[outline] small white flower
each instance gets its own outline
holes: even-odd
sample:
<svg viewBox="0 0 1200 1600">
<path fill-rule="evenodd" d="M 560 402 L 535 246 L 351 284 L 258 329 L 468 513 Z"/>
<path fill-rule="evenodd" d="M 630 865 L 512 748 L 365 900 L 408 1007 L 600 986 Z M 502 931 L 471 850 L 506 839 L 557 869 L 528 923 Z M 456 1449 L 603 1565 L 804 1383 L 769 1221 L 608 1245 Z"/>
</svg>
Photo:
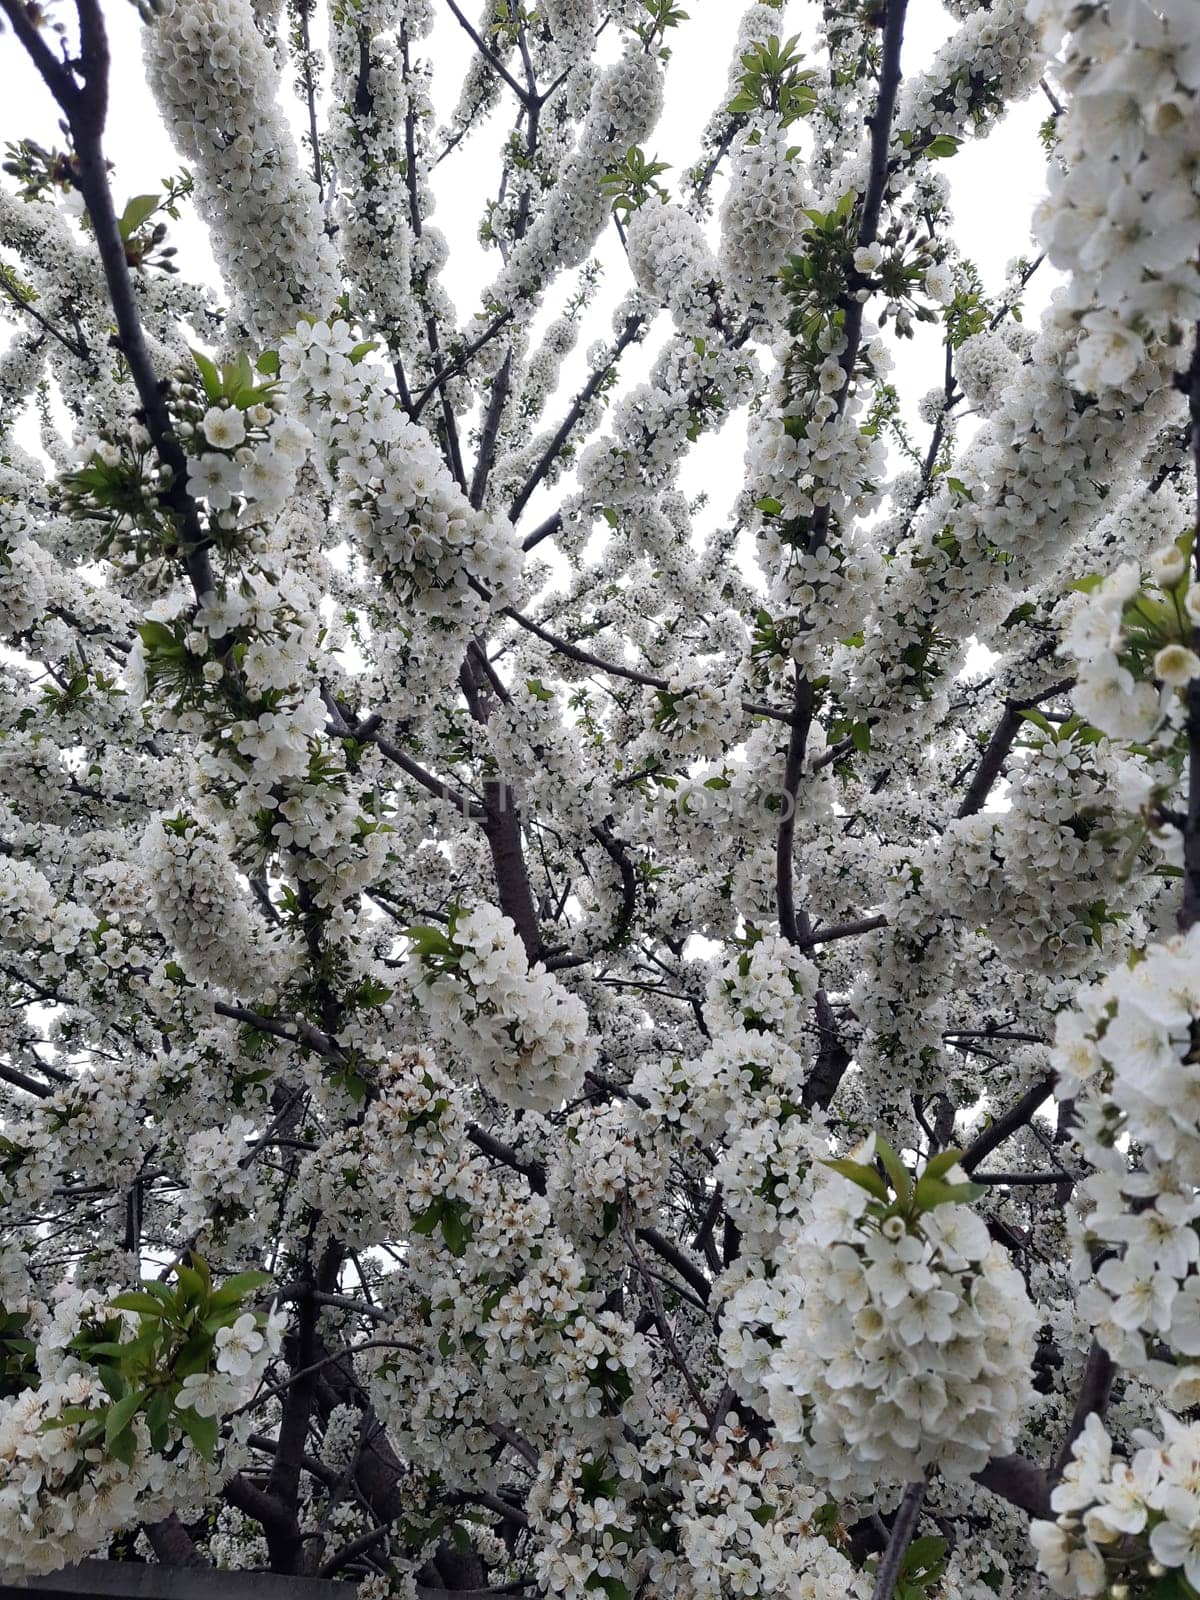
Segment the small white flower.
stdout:
<svg viewBox="0 0 1200 1600">
<path fill-rule="evenodd" d="M 254 1358 L 264 1345 L 264 1336 L 257 1330 L 255 1316 L 251 1313 L 243 1313 L 232 1326 L 218 1330 L 215 1340 L 218 1371 L 237 1377 L 246 1377 L 250 1372 L 254 1362 Z"/>
<path fill-rule="evenodd" d="M 1183 575 L 1186 566 L 1185 557 L 1177 545 L 1171 544 L 1155 550 L 1149 558 L 1150 569 L 1157 582 L 1164 586 L 1174 585 Z"/>
<path fill-rule="evenodd" d="M 236 408 L 211 407 L 205 414 L 202 421 L 202 428 L 207 442 L 216 449 L 227 450 L 235 449 L 245 442 L 246 433 L 245 420 L 241 411 Z"/>
<path fill-rule="evenodd" d="M 1159 650 L 1154 659 L 1155 676 L 1162 682 L 1174 687 L 1183 687 L 1193 678 L 1200 674 L 1200 659 L 1194 651 L 1180 644 L 1171 644 Z"/>
</svg>

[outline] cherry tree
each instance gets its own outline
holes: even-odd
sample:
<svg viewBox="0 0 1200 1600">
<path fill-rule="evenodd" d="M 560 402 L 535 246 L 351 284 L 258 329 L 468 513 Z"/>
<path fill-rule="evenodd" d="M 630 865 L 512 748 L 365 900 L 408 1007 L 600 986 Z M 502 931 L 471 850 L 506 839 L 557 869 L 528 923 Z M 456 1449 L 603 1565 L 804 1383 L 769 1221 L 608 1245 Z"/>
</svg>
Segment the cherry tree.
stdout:
<svg viewBox="0 0 1200 1600">
<path fill-rule="evenodd" d="M 662 0 L 385 0 L 173 0 L 143 6 L 141 63 L 109 50 L 115 2 L 2 0 L 4 72 L 61 117 L 63 146 L 11 145 L 0 199 L 0 629 L 0 993 L 0 1575 L 41 1574 L 88 1555 L 345 1578 L 370 1597 L 436 1587 L 631 1600 L 1197 1596 L 1200 1590 L 1200 558 L 1195 536 L 1200 417 L 1200 7 L 1192 0 L 949 0 L 946 43 L 910 65 L 905 23 L 930 0 L 762 0 L 743 12 L 723 94 L 685 171 L 667 169 L 654 144 L 672 42 L 706 21 Z M 1040 247 L 992 283 L 958 246 L 948 176 L 957 153 L 1030 95 L 1046 100 Z M 142 72 L 184 168 L 155 193 L 131 195 L 105 155 L 114 98 Z M 488 275 L 455 307 L 434 202 L 491 153 L 495 186 L 479 229 Z M 683 464 L 734 417 L 746 426 L 743 476 L 711 517 L 686 493 Z M 444 127 L 430 95 L 449 27 L 470 61 Z M 192 216 L 206 230 L 221 285 L 205 284 L 173 242 Z M 616 235 L 622 282 L 612 323 L 596 312 L 602 248 Z M 899 392 L 894 358 L 929 353 L 928 393 Z M 1060 274 L 1041 320 L 1021 313 L 1037 271 Z"/>
</svg>

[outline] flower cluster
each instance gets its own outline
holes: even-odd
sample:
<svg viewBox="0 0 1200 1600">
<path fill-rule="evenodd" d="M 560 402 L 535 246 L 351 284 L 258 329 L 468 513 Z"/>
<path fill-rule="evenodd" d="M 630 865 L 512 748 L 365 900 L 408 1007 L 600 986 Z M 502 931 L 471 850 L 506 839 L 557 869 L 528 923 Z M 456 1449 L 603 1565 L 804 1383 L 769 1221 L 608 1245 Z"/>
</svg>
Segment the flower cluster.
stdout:
<svg viewBox="0 0 1200 1600">
<path fill-rule="evenodd" d="M 191 817 L 155 818 L 147 825 L 142 844 L 142 861 L 155 917 L 177 952 L 183 970 L 191 979 L 250 998 L 259 996 L 282 976 L 280 957 L 286 964 L 286 945 L 266 928 L 245 897 L 226 854 L 212 834 Z"/>
<path fill-rule="evenodd" d="M 171 1509 L 159 1490 L 167 1467 L 152 1449 L 144 1422 L 134 1430 L 130 1460 L 124 1461 L 104 1450 L 81 1444 L 83 1425 L 89 1415 L 103 1415 L 109 1399 L 95 1371 L 77 1370 L 60 1380 L 39 1385 L 8 1401 L 0 1401 L 0 1563 L 6 1575 L 50 1572 L 92 1554 L 111 1534 L 143 1516 L 152 1519 Z"/>
<path fill-rule="evenodd" d="M 579 1090 L 585 1073 L 595 1059 L 595 1042 L 589 1037 L 587 1007 L 540 966 L 531 967 L 511 919 L 485 904 L 454 919 L 447 933 L 431 928 L 413 930 L 414 955 L 412 975 L 415 995 L 457 1058 L 504 1104 L 547 1113 Z"/>
<path fill-rule="evenodd" d="M 1111 1437 L 1094 1411 L 1072 1446 L 1072 1458 L 1050 1498 L 1056 1521 L 1035 1520 L 1030 1530 L 1040 1569 L 1056 1594 L 1074 1598 L 1109 1594 L 1150 1595 L 1161 1591 L 1161 1580 L 1170 1572 L 1183 1578 L 1190 1590 L 1200 1589 L 1200 1545 L 1197 1540 L 1196 1474 L 1200 1451 L 1200 1427 L 1160 1412 L 1161 1436 L 1142 1428 L 1133 1433 L 1134 1453 L 1129 1461 L 1113 1453 Z"/>
<path fill-rule="evenodd" d="M 708 325 L 712 312 L 712 300 L 719 286 L 719 269 L 699 222 L 675 203 L 648 203 L 635 210 L 628 221 L 627 236 L 630 270 L 643 293 L 654 302 L 666 306 L 684 329 L 692 327 L 698 332 Z"/>
<path fill-rule="evenodd" d="M 1077 998 L 1075 1007 L 1060 1016 L 1053 1059 L 1066 1089 L 1079 1099 L 1077 1139 L 1096 1171 L 1083 1185 L 1077 1267 L 1084 1284 L 1078 1306 L 1120 1364 L 1165 1388 L 1173 1404 L 1192 1406 L 1199 1388 L 1195 1359 L 1200 1355 L 1200 1245 L 1195 1229 L 1200 1181 L 1200 1073 L 1193 1058 L 1200 1019 L 1200 928 L 1149 948 L 1141 959 L 1116 969 Z M 1130 1144 L 1140 1152 L 1139 1170 L 1130 1170 L 1125 1151 Z M 1096 1268 L 1091 1263 L 1099 1250 L 1106 1256 Z"/>
<path fill-rule="evenodd" d="M 735 741 L 742 717 L 738 682 L 722 685 L 713 684 L 702 665 L 694 664 L 690 671 L 672 676 L 666 689 L 660 691 L 650 720 L 653 728 L 664 735 L 675 758 L 717 758 Z"/>
<path fill-rule="evenodd" d="M 1200 672 L 1200 658 L 1191 645 L 1200 619 L 1200 585 L 1189 581 L 1190 535 L 1151 553 L 1149 583 L 1133 563 L 1127 562 L 1101 581 L 1094 582 L 1073 611 L 1060 650 L 1079 665 L 1073 699 L 1080 713 L 1115 740 L 1133 744 L 1149 742 L 1173 708 L 1172 690 L 1183 690 Z M 1144 592 L 1152 584 L 1159 595 Z"/>
<path fill-rule="evenodd" d="M 792 156 L 793 137 L 776 117 L 739 136 L 735 148 L 728 193 L 721 212 L 721 265 L 724 277 L 746 297 L 762 297 L 775 278 L 796 238 L 803 208 L 808 198 L 800 165 Z"/>
<path fill-rule="evenodd" d="M 728 1304 L 721 1345 L 750 1398 L 765 1404 L 780 1439 L 796 1445 L 808 1472 L 844 1493 L 864 1493 L 907 1482 L 934 1465 L 950 1479 L 964 1479 L 1010 1448 L 1027 1398 L 1035 1316 L 1022 1280 L 982 1221 L 960 1203 L 969 1196 L 961 1171 L 941 1157 L 913 1185 L 893 1158 L 890 1165 L 901 1191 L 890 1205 L 887 1186 L 872 1166 L 873 1140 L 856 1161 L 839 1163 L 817 1183 L 808 1209 L 776 1252 L 778 1268 L 772 1279 L 746 1282 Z M 746 1328 L 768 1328 L 769 1354 L 742 1364 L 759 1341 L 745 1341 Z"/>
<path fill-rule="evenodd" d="M 490 298 L 523 311 L 562 269 L 580 264 L 599 235 L 609 212 L 602 180 L 629 148 L 639 145 L 656 124 L 662 105 L 662 73 L 657 57 L 632 43 L 623 56 L 597 77 L 575 150 L 567 157 L 535 220 L 511 253 Z"/>
<path fill-rule="evenodd" d="M 230 1280 L 215 1290 L 204 1261 L 192 1256 L 193 1266 L 180 1266 L 175 1289 L 158 1282 L 132 1294 L 109 1296 L 64 1285 L 52 1306 L 33 1301 L 14 1320 L 26 1333 L 34 1361 L 0 1392 L 0 1566 L 7 1577 L 49 1572 L 97 1552 L 113 1535 L 138 1521 L 155 1521 L 216 1487 L 238 1463 L 243 1427 L 238 1424 L 218 1454 L 218 1419 L 233 1411 L 253 1393 L 280 1347 L 280 1320 L 239 1309 L 262 1275 Z M 0 1305 L 0 1326 L 11 1325 L 12 1312 Z"/>
<path fill-rule="evenodd" d="M 1123 0 L 1121 4 L 1082 4 L 1077 0 L 1037 0 L 1033 7 L 1056 41 L 1069 29 L 1058 77 L 1073 96 L 1062 139 L 1062 162 L 1049 167 L 1049 195 L 1036 220 L 1051 260 L 1073 276 L 1064 311 L 1083 323 L 1074 376 L 1084 388 L 1119 384 L 1130 377 L 1155 341 L 1174 347 L 1176 364 L 1185 366 L 1191 351 L 1185 338 L 1200 313 L 1198 198 L 1196 109 L 1200 101 L 1200 24 L 1191 6 Z"/>
<path fill-rule="evenodd" d="M 426 430 L 412 423 L 388 388 L 381 368 L 365 359 L 370 343 L 356 344 L 348 323 L 300 322 L 280 347 L 281 372 L 293 404 L 316 436 L 323 464 L 346 509 L 349 528 L 361 548 L 401 597 L 427 616 L 471 614 L 479 607 L 471 590 L 472 582 L 502 596 L 515 578 L 517 559 L 510 532 L 498 521 L 476 512 L 453 480 Z"/>
<path fill-rule="evenodd" d="M 276 105 L 277 71 L 258 27 L 250 0 L 204 0 L 200 5 L 167 0 L 143 35 L 148 76 L 177 147 L 196 168 L 198 201 L 209 227 L 215 253 L 233 297 L 237 321 L 252 337 L 270 342 L 294 321 L 297 312 L 331 305 L 338 296 L 338 271 L 334 251 L 324 231 L 315 188 L 302 173 L 281 109 Z"/>
<path fill-rule="evenodd" d="M 1102 940 L 1104 921 L 1122 912 L 1129 898 L 1121 856 L 1112 849 L 1111 833 L 1118 819 L 1108 754 L 1085 729 L 1070 723 L 1056 729 L 1033 710 L 1028 747 L 1023 760 L 1009 769 L 1009 809 L 954 820 L 928 856 L 936 864 L 930 898 L 937 910 L 983 928 L 1010 966 L 1052 973 L 1086 967 Z M 1043 891 L 1047 874 L 1059 885 L 1052 902 Z"/>
</svg>

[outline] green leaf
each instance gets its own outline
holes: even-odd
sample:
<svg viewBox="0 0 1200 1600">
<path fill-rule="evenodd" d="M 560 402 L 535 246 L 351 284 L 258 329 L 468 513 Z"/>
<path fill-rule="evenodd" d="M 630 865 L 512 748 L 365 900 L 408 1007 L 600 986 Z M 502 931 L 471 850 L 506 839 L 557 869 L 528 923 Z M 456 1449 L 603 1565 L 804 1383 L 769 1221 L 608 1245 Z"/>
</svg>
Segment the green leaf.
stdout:
<svg viewBox="0 0 1200 1600">
<path fill-rule="evenodd" d="M 889 1197 L 887 1186 L 882 1177 L 872 1168 L 845 1158 L 825 1160 L 821 1163 L 857 1185 L 885 1204 Z"/>
<path fill-rule="evenodd" d="M 540 702 L 547 702 L 553 700 L 553 691 L 547 690 L 539 679 L 530 679 L 526 681 L 526 686 L 530 693 Z"/>
<path fill-rule="evenodd" d="M 419 957 L 425 959 L 432 954 L 447 956 L 454 954 L 455 946 L 444 930 L 430 925 L 415 925 L 404 931 Z"/>
<path fill-rule="evenodd" d="M 187 1339 L 175 1356 L 172 1365 L 172 1376 L 181 1378 L 205 1372 L 208 1368 L 213 1346 L 213 1336 L 201 1330 Z"/>
<path fill-rule="evenodd" d="M 260 355 L 255 364 L 256 370 L 265 375 L 272 377 L 277 377 L 280 371 L 280 358 L 278 352 L 274 350 L 267 350 Z"/>
<path fill-rule="evenodd" d="M 608 1600 L 630 1600 L 629 1590 L 620 1579 L 610 1576 L 603 1576 L 597 1572 L 593 1572 L 584 1586 L 589 1590 L 602 1589 Z"/>
<path fill-rule="evenodd" d="M 957 1148 L 950 1148 L 940 1152 L 929 1160 L 921 1176 L 921 1181 L 941 1179 L 962 1157 L 963 1151 Z"/>
<path fill-rule="evenodd" d="M 876 1152 L 890 1178 L 893 1190 L 901 1201 L 907 1204 L 912 1192 L 911 1178 L 900 1156 L 886 1140 L 876 1137 Z"/>
<path fill-rule="evenodd" d="M 128 1456 L 122 1455 L 117 1446 L 117 1440 L 129 1429 L 133 1418 L 139 1410 L 144 1400 L 144 1390 L 135 1389 L 113 1405 L 109 1410 L 105 1422 L 104 1436 L 106 1445 L 121 1459 L 127 1462 L 132 1458 L 132 1447 Z M 130 1445 L 134 1443 L 131 1434 Z"/>
<path fill-rule="evenodd" d="M 224 391 L 220 373 L 215 363 L 194 348 L 191 353 L 201 378 L 205 393 L 210 402 L 215 402 L 221 398 Z"/>
<path fill-rule="evenodd" d="M 158 194 L 147 194 L 134 197 L 128 202 L 119 220 L 118 225 L 122 241 L 126 242 L 158 207 L 160 202 Z"/>
<path fill-rule="evenodd" d="M 914 1199 L 921 1210 L 931 1210 L 943 1204 L 954 1204 L 971 1203 L 979 1199 L 987 1192 L 985 1186 L 969 1182 L 950 1184 L 940 1180 L 928 1180 L 924 1176 L 917 1183 Z"/>
<path fill-rule="evenodd" d="M 926 148 L 925 155 L 931 159 L 947 158 L 954 155 L 960 147 L 961 140 L 948 135 L 940 135 L 932 140 Z"/>
<path fill-rule="evenodd" d="M 100 1363 L 97 1367 L 102 1385 L 113 1401 L 118 1401 L 124 1398 L 128 1391 L 128 1387 L 122 1374 L 116 1367 Z"/>
<path fill-rule="evenodd" d="M 168 1390 L 159 1389 L 152 1395 L 146 1410 L 146 1416 L 152 1448 L 160 1452 L 166 1444 L 170 1413 L 172 1409 L 172 1399 Z"/>
<path fill-rule="evenodd" d="M 184 1303 L 196 1304 L 205 1298 L 209 1286 L 199 1271 L 189 1265 L 179 1264 L 173 1269 L 181 1290 Z"/>
<path fill-rule="evenodd" d="M 147 1292 L 131 1291 L 114 1297 L 108 1304 L 114 1309 L 131 1311 L 144 1315 L 161 1318 L 165 1313 L 165 1307 L 157 1298 Z"/>
<path fill-rule="evenodd" d="M 230 1277 L 223 1282 L 220 1288 L 213 1296 L 213 1304 L 227 1305 L 230 1294 L 239 1300 L 244 1298 L 249 1294 L 265 1287 L 273 1282 L 272 1274 L 259 1270 L 248 1270 Z"/>
<path fill-rule="evenodd" d="M 205 1460 L 212 1460 L 218 1436 L 218 1420 L 214 1417 L 202 1417 L 189 1407 L 175 1409 L 175 1414 L 180 1424 L 198 1452 Z"/>
<path fill-rule="evenodd" d="M 461 1257 L 464 1253 L 473 1231 L 468 1208 L 462 1201 L 444 1203 L 440 1221 L 443 1238 L 452 1256 Z"/>
<path fill-rule="evenodd" d="M 167 624 L 157 621 L 148 621 L 137 626 L 137 631 L 146 652 L 152 655 L 158 655 L 174 653 L 182 653 L 183 647 L 176 638 L 174 631 Z"/>
<path fill-rule="evenodd" d="M 439 1195 L 429 1205 L 413 1222 L 413 1232 L 422 1235 L 432 1234 L 441 1218 L 443 1200 Z"/>
</svg>

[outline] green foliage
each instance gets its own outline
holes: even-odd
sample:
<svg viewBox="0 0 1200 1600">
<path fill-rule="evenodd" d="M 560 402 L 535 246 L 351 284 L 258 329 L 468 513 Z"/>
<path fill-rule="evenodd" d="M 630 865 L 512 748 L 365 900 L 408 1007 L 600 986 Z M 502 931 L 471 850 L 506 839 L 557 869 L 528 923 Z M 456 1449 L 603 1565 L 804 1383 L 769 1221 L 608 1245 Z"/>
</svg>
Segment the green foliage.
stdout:
<svg viewBox="0 0 1200 1600">
<path fill-rule="evenodd" d="M 34 1343 L 25 1336 L 24 1331 L 29 1319 L 29 1311 L 10 1311 L 0 1303 L 0 1400 L 11 1399 L 27 1388 L 36 1386 L 37 1378 Z"/>
<path fill-rule="evenodd" d="M 948 1544 L 945 1539 L 935 1536 L 925 1536 L 913 1540 L 905 1552 L 894 1590 L 895 1600 L 927 1600 L 939 1586 L 946 1571 Z"/>
<path fill-rule="evenodd" d="M 192 350 L 192 355 L 207 401 L 214 406 L 227 402 L 241 411 L 257 404 L 267 402 L 277 386 L 272 379 L 279 369 L 278 356 L 273 350 L 259 356 L 253 367 L 244 351 L 233 361 L 220 367 L 200 351 Z M 269 382 L 258 383 L 255 372 L 269 376 Z"/>
<path fill-rule="evenodd" d="M 217 1442 L 218 1422 L 179 1404 L 184 1378 L 213 1370 L 217 1332 L 237 1321 L 247 1300 L 272 1281 L 269 1273 L 254 1271 L 233 1275 L 216 1288 L 205 1259 L 193 1253 L 174 1268 L 174 1286 L 155 1280 L 144 1281 L 139 1289 L 118 1295 L 109 1303 L 112 1313 L 128 1312 L 137 1318 L 137 1331 L 130 1337 L 127 1320 L 119 1315 L 99 1316 L 85 1323 L 68 1348 L 96 1371 L 112 1404 L 98 1409 L 69 1408 L 47 1426 L 81 1425 L 81 1447 L 103 1445 L 116 1459 L 131 1462 L 136 1446 L 134 1419 L 144 1415 L 152 1449 L 167 1451 L 172 1432 L 187 1434 L 204 1457 L 211 1459 Z"/>
<path fill-rule="evenodd" d="M 173 265 L 174 247 L 166 246 L 167 226 L 161 219 L 151 226 L 152 219 L 161 214 L 177 220 L 179 216 L 179 201 L 191 193 L 193 185 L 191 175 L 184 171 L 177 177 L 163 179 L 164 192 L 138 195 L 128 201 L 117 222 L 128 265 L 138 270 L 151 265 L 170 274 L 179 270 Z"/>
<path fill-rule="evenodd" d="M 647 20 L 635 26 L 635 32 L 644 45 L 650 46 L 664 37 L 667 31 L 680 25 L 690 15 L 674 0 L 641 0 L 642 7 L 648 14 Z"/>
<path fill-rule="evenodd" d="M 985 1187 L 969 1182 L 948 1182 L 945 1176 L 962 1157 L 963 1152 L 956 1148 L 943 1151 L 931 1158 L 920 1176 L 914 1179 L 893 1147 L 883 1138 L 875 1136 L 876 1166 L 844 1158 L 826 1160 L 823 1164 L 866 1191 L 871 1199 L 866 1212 L 880 1222 L 890 1217 L 900 1217 L 909 1228 L 919 1226 L 920 1215 L 944 1204 L 972 1203 L 986 1193 Z"/>
<path fill-rule="evenodd" d="M 814 71 L 800 68 L 799 39 L 797 35 L 783 42 L 775 34 L 762 44 L 742 54 L 743 71 L 738 92 L 727 108 L 733 115 L 754 115 L 761 112 L 777 112 L 784 128 L 812 112 L 817 102 Z"/>
<path fill-rule="evenodd" d="M 444 1243 L 452 1256 L 461 1257 L 465 1251 L 473 1232 L 469 1203 L 464 1200 L 438 1194 L 414 1221 L 412 1230 L 419 1235 L 430 1235 L 440 1227 Z"/>
<path fill-rule="evenodd" d="M 180 694 L 201 681 L 202 663 L 186 647 L 187 626 L 185 621 L 179 620 L 172 623 L 149 621 L 139 625 L 137 631 L 143 647 L 147 690 L 152 691 L 163 685 Z"/>
<path fill-rule="evenodd" d="M 982 282 L 976 266 L 964 258 L 959 265 L 959 278 L 965 280 L 956 290 L 954 299 L 946 309 L 944 316 L 949 341 L 953 349 L 959 349 L 968 339 L 981 332 L 988 326 L 992 316 L 992 309 L 984 293 Z"/>
<path fill-rule="evenodd" d="M 659 174 L 669 170 L 669 164 L 647 159 L 640 146 L 631 146 L 620 163 L 602 178 L 601 187 L 610 200 L 613 212 L 622 212 L 626 215 L 642 206 L 653 193 L 663 200 L 667 198 L 666 190 L 656 181 Z"/>
</svg>

